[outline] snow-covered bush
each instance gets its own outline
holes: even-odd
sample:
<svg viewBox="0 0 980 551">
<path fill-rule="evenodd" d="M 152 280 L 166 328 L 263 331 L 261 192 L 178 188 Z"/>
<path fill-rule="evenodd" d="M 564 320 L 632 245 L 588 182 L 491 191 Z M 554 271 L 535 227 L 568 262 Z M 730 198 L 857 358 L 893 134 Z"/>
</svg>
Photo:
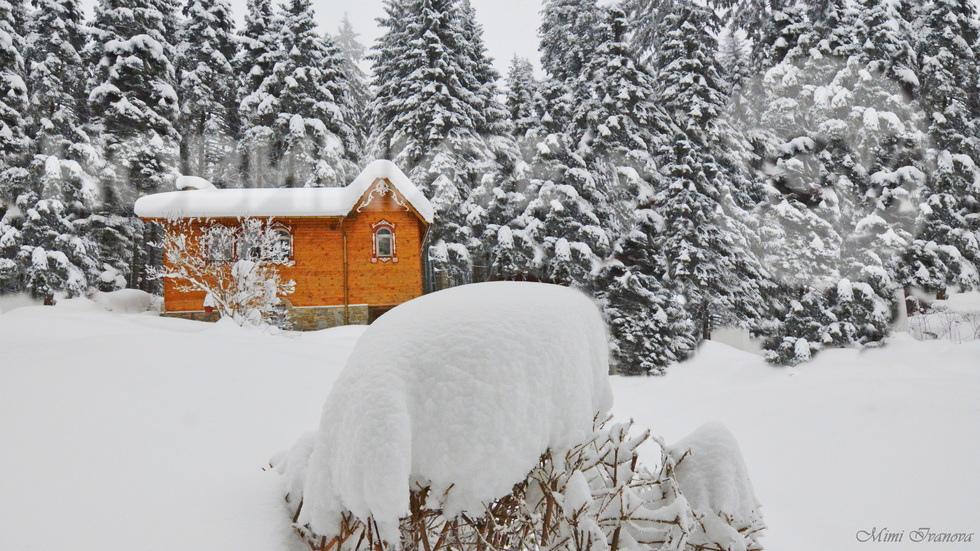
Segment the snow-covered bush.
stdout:
<svg viewBox="0 0 980 551">
<path fill-rule="evenodd" d="M 671 551 L 730 548 L 709 545 L 743 529 L 741 509 L 722 518 L 692 511 L 674 474 L 675 461 L 661 441 L 658 468 L 652 472 L 639 464 L 638 448 L 650 435 L 630 435 L 631 423 L 612 424 L 605 413 L 611 405 L 606 337 L 599 310 L 586 296 L 572 289 L 545 284 L 500 282 L 459 287 L 421 297 L 389 312 L 364 333 L 328 397 L 318 432 L 305 434 L 289 453 L 272 462 L 284 479 L 286 502 L 295 527 L 313 549 L 519 549 L 654 549 Z M 711 482 L 750 490 L 748 479 L 726 480 L 723 475 Z M 732 476 L 745 475 L 740 456 Z M 706 464 L 719 465 L 725 458 L 709 456 Z M 726 440 L 719 449 L 734 449 Z"/>
<path fill-rule="evenodd" d="M 913 315 L 909 317 L 909 332 L 915 339 L 922 340 L 947 339 L 951 341 L 960 343 L 969 341 L 980 340 L 980 292 L 973 292 L 953 294 L 944 300 L 936 300 L 924 305 Z"/>
<path fill-rule="evenodd" d="M 722 424 L 714 422 L 704 425 L 668 449 L 668 453 L 674 465 L 672 472 L 678 486 L 694 513 L 697 525 L 688 540 L 688 545 L 696 550 L 744 551 L 762 550 L 759 537 L 765 527 L 760 510 L 761 505 L 756 497 L 737 443 L 732 435 Z"/>
<path fill-rule="evenodd" d="M 245 218 L 236 226 L 228 226 L 214 222 L 202 221 L 199 226 L 193 219 L 168 220 L 161 243 L 166 255 L 166 265 L 153 271 L 156 277 L 172 278 L 176 290 L 183 292 L 202 291 L 206 293 L 205 306 L 215 308 L 222 317 L 231 319 L 240 325 L 265 323 L 280 324 L 282 304 L 280 298 L 295 291 L 295 282 L 282 280 L 278 267 L 292 264 L 272 220 Z"/>
</svg>

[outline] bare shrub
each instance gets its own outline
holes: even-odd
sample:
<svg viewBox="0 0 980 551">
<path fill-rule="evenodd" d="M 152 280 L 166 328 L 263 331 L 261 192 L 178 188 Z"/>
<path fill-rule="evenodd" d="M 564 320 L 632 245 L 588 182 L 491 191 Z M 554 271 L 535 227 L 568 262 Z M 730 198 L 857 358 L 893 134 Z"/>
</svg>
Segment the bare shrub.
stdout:
<svg viewBox="0 0 980 551">
<path fill-rule="evenodd" d="M 638 465 L 638 447 L 650 438 L 649 431 L 630 436 L 632 422 L 615 424 L 598 419 L 592 436 L 585 442 L 568 450 L 546 452 L 523 481 L 515 485 L 511 493 L 486 505 L 481 515 L 470 511 L 448 519 L 440 509 L 429 506 L 442 502 L 431 495 L 431 489 L 425 481 L 413 481 L 409 512 L 400 523 L 401 548 L 411 551 L 529 549 L 554 549 L 582 551 L 633 549 L 669 551 L 728 551 L 729 541 L 712 541 L 714 524 L 727 522 L 723 517 L 707 518 L 692 511 L 674 476 L 675 463 L 662 440 L 655 439 L 661 450 L 660 465 L 655 471 Z M 313 532 L 309 526 L 296 524 L 303 506 L 302 496 L 286 496 L 293 514 L 294 528 L 313 551 L 381 551 L 397 547 L 382 540 L 373 519 L 362 520 L 349 513 L 343 515 L 338 532 L 330 538 Z M 756 543 L 758 534 L 764 527 L 760 516 L 754 526 L 728 526 L 745 536 L 744 548 L 753 551 L 763 549 Z"/>
</svg>

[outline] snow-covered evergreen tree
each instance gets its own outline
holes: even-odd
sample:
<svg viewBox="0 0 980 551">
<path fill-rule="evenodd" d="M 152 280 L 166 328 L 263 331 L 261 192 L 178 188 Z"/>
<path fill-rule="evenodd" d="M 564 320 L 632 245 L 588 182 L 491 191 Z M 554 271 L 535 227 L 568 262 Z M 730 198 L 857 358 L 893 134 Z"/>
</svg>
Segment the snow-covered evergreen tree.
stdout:
<svg viewBox="0 0 980 551">
<path fill-rule="evenodd" d="M 352 112 L 356 121 L 355 128 L 359 136 L 359 140 L 363 143 L 369 132 L 368 107 L 371 97 L 366 75 L 361 67 L 362 62 L 366 53 L 366 47 L 358 41 L 359 34 L 355 32 L 346 12 L 336 35 L 336 43 L 344 58 L 344 67 L 350 99 L 352 104 Z"/>
<path fill-rule="evenodd" d="M 142 231 L 143 224 L 133 216 L 132 207 L 136 199 L 143 195 L 168 189 L 173 183 L 178 171 L 180 137 L 176 127 L 179 109 L 173 60 L 178 17 L 174 3 L 166 0 L 139 2 L 105 0 L 96 5 L 94 21 L 91 26 L 92 37 L 83 54 L 92 67 L 87 86 L 90 131 L 94 144 L 104 157 L 104 167 L 99 173 L 99 192 L 96 218 L 89 220 L 89 230 L 100 248 L 105 269 L 101 280 L 118 284 L 121 275 L 132 286 L 145 286 L 142 250 L 147 240 Z"/>
<path fill-rule="evenodd" d="M 598 47 L 609 38 L 608 33 L 609 27 L 603 24 L 605 16 L 595 0 L 546 0 L 542 10 L 542 22 L 538 32 L 540 41 L 541 62 L 545 71 L 558 81 L 566 81 L 576 78 L 585 67 Z"/>
<path fill-rule="evenodd" d="M 745 323 L 758 315 L 762 306 L 762 287 L 766 279 L 746 246 L 750 239 L 741 209 L 751 205 L 749 183 L 740 172 L 746 169 L 738 161 L 737 150 L 747 148 L 722 117 L 726 101 L 725 84 L 718 71 L 714 39 L 708 30 L 717 25 L 714 14 L 709 8 L 688 2 L 677 2 L 665 16 L 662 43 L 651 59 L 660 87 L 658 99 L 679 128 L 666 140 L 668 144 L 660 171 L 665 182 L 653 197 L 652 208 L 666 221 L 664 231 L 658 238 L 668 267 L 667 274 L 687 300 L 687 308 L 696 317 L 701 337 L 708 337 L 712 328 L 721 323 Z"/>
<path fill-rule="evenodd" d="M 608 255 L 612 240 L 597 211 L 595 200 L 599 195 L 597 181 L 580 156 L 575 153 L 565 136 L 552 134 L 538 145 L 540 154 L 535 161 L 535 167 L 527 191 L 530 200 L 527 207 L 516 222 L 524 250 L 534 250 L 529 270 L 532 275 L 547 280 L 566 284 L 589 290 L 594 289 L 595 279 L 602 260 Z"/>
<path fill-rule="evenodd" d="M 686 299 L 670 287 L 670 279 L 665 270 L 666 261 L 655 241 L 663 231 L 664 220 L 645 203 L 638 206 L 632 219 L 633 224 L 616 243 L 611 257 L 604 262 L 597 278 L 597 289 L 610 330 L 612 360 L 618 374 L 662 374 L 668 365 L 684 358 L 694 348 L 696 328 L 686 307 Z"/>
<path fill-rule="evenodd" d="M 911 71 L 910 36 L 899 12 L 875 2 L 853 2 L 829 7 L 815 36 L 801 36 L 798 45 L 790 49 L 785 59 L 766 74 L 764 122 L 775 135 L 776 151 L 769 175 L 774 188 L 771 206 L 760 214 L 765 263 L 779 278 L 791 301 L 780 308 L 784 316 L 769 343 L 776 361 L 795 362 L 824 347 L 875 342 L 885 335 L 895 291 L 908 276 L 903 254 L 910 245 L 929 167 L 922 113 L 908 94 L 919 85 Z M 838 292 L 842 284 L 857 291 L 853 293 Z"/>
<path fill-rule="evenodd" d="M 616 235 L 621 231 L 635 206 L 642 189 L 649 186 L 657 169 L 654 156 L 672 133 L 671 125 L 666 114 L 654 103 L 656 91 L 652 77 L 635 61 L 627 40 L 627 21 L 625 11 L 612 7 L 600 33 L 608 38 L 598 48 L 573 85 L 575 98 L 572 124 L 569 130 L 569 139 L 597 181 L 595 190 L 580 190 L 593 204 L 608 231 Z"/>
<path fill-rule="evenodd" d="M 972 289 L 980 286 L 980 180 L 977 166 L 980 161 L 980 115 L 976 110 L 978 90 L 976 81 L 977 45 L 980 35 L 976 5 L 966 0 L 933 0 L 918 7 L 915 16 L 918 39 L 916 46 L 920 67 L 918 80 L 921 84 L 919 99 L 928 117 L 929 135 L 936 150 L 935 169 L 926 185 L 924 205 L 921 210 L 920 229 L 906 259 L 906 278 L 910 284 L 937 292 L 952 284 Z"/>
<path fill-rule="evenodd" d="M 225 0 L 189 0 L 183 11 L 184 18 L 176 51 L 178 90 L 181 102 L 179 124 L 181 136 L 181 173 L 203 177 L 222 187 L 236 184 L 239 177 L 237 163 L 234 157 L 236 136 L 239 125 L 235 97 L 237 88 L 232 63 L 236 54 L 236 45 L 234 37 L 234 23 L 230 5 Z"/>
<path fill-rule="evenodd" d="M 274 155 L 272 149 L 272 117 L 263 107 L 272 99 L 268 91 L 262 88 L 262 84 L 271 74 L 280 53 L 277 43 L 282 21 L 276 12 L 272 0 L 248 0 L 244 26 L 239 35 L 240 48 L 233 64 L 237 76 L 238 88 L 236 97 L 240 130 L 239 150 L 242 173 L 241 182 L 246 187 L 274 187 L 277 181 Z"/>
<path fill-rule="evenodd" d="M 27 188 L 17 199 L 17 208 L 25 216 L 16 223 L 18 231 L 10 236 L 17 250 L 12 255 L 20 283 L 37 298 L 49 298 L 56 295 L 74 296 L 85 290 L 98 274 L 97 265 L 98 251 L 83 230 L 84 219 L 89 215 L 93 206 L 95 183 L 92 173 L 99 158 L 83 128 L 85 70 L 80 53 L 87 37 L 82 28 L 82 11 L 75 0 L 39 0 L 25 40 L 28 69 L 27 80 L 30 96 L 31 126 L 29 132 L 34 136 Z"/>
<path fill-rule="evenodd" d="M 0 0 L 0 219 L 13 206 L 18 196 L 26 190 L 27 182 L 27 173 L 25 169 L 30 142 L 27 127 L 28 92 L 25 80 L 24 49 L 23 35 L 24 31 L 21 12 L 23 8 L 20 0 Z"/>
<path fill-rule="evenodd" d="M 515 137 L 519 139 L 525 137 L 527 131 L 538 124 L 533 108 L 534 96 L 538 88 L 533 71 L 533 67 L 527 59 L 515 55 L 512 60 L 507 79 L 507 107 L 514 130 Z"/>
<path fill-rule="evenodd" d="M 178 98 L 175 87 L 173 31 L 169 26 L 176 14 L 160 9 L 170 9 L 167 4 L 120 2 L 106 0 L 97 4 L 93 26 L 93 39 L 88 48 L 89 58 L 95 65 L 88 83 L 89 107 L 95 128 L 99 134 L 107 165 L 102 180 L 102 199 L 108 208 L 116 212 L 131 213 L 132 205 L 139 196 L 165 189 L 171 185 L 177 171 L 179 136 L 175 126 L 178 114 Z"/>
<path fill-rule="evenodd" d="M 373 52 L 375 97 L 372 106 L 372 154 L 390 159 L 407 169 L 414 182 L 443 210 L 431 232 L 437 269 L 449 271 L 451 281 L 467 281 L 472 254 L 483 257 L 484 251 L 470 251 L 469 247 L 476 244 L 472 232 L 467 230 L 467 213 L 478 205 L 462 206 L 480 184 L 491 185 L 501 180 L 507 164 L 516 163 L 516 149 L 506 137 L 506 112 L 496 99 L 496 75 L 485 52 L 480 30 L 468 2 L 457 0 L 402 0 L 389 2 L 381 25 L 387 29 L 376 45 Z"/>
<path fill-rule="evenodd" d="M 342 55 L 331 37 L 320 35 L 317 29 L 310 0 L 292 0 L 283 6 L 283 24 L 279 39 L 280 57 L 261 87 L 269 101 L 259 107 L 259 118 L 266 118 L 272 131 L 272 147 L 278 158 L 280 185 L 285 187 L 336 186 L 345 185 L 354 175 L 360 151 L 349 102 Z"/>
</svg>

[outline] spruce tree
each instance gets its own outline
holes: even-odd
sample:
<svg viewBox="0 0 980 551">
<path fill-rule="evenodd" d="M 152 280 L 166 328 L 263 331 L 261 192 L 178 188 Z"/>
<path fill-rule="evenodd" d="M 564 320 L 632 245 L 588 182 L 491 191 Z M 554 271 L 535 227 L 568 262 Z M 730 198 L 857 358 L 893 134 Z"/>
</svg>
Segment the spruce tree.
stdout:
<svg viewBox="0 0 980 551">
<path fill-rule="evenodd" d="M 530 61 L 515 54 L 512 60 L 507 79 L 507 109 L 514 128 L 515 137 L 519 139 L 525 137 L 527 131 L 534 127 L 537 123 L 533 108 L 534 95 L 537 91 L 537 86 Z"/>
<path fill-rule="evenodd" d="M 696 330 L 682 295 L 670 288 L 670 279 L 663 269 L 666 263 L 659 248 L 653 244 L 663 229 L 663 219 L 646 205 L 639 205 L 633 218 L 634 224 L 616 243 L 611 257 L 604 262 L 598 277 L 599 296 L 610 331 L 610 346 L 613 365 L 617 373 L 636 375 L 662 374 L 670 364 L 684 359 L 694 347 Z"/>
<path fill-rule="evenodd" d="M 15 202 L 18 196 L 26 190 L 27 182 L 27 173 L 25 169 L 27 163 L 30 144 L 27 127 L 28 92 L 25 80 L 24 48 L 22 19 L 19 13 L 23 9 L 19 0 L 0 0 L 0 219 Z"/>
<path fill-rule="evenodd" d="M 470 246 L 479 244 L 465 219 L 478 203 L 464 204 L 481 184 L 491 185 L 501 180 L 507 164 L 516 164 L 516 149 L 511 141 L 500 139 L 506 131 L 506 112 L 496 99 L 495 74 L 485 53 L 480 31 L 469 3 L 456 0 L 403 0 L 386 4 L 387 16 L 380 21 L 387 30 L 379 40 L 371 57 L 374 62 L 376 95 L 372 105 L 372 153 L 391 160 L 404 167 L 420 188 L 444 209 L 430 233 L 436 252 L 437 270 L 447 270 L 453 282 L 469 281 L 473 255 L 480 257 L 479 263 L 484 264 L 485 250 L 470 251 Z"/>
<path fill-rule="evenodd" d="M 20 251 L 16 255 L 24 283 L 37 298 L 59 295 L 73 296 L 87 289 L 88 283 L 98 276 L 97 266 L 98 250 L 90 244 L 84 230 L 84 223 L 92 209 L 96 182 L 93 174 L 100 159 L 82 125 L 85 77 L 81 51 L 88 36 L 82 28 L 82 10 L 74 0 L 39 0 L 25 41 L 32 122 L 30 132 L 34 137 L 29 174 L 29 191 L 17 199 L 19 209 L 26 214 L 18 235 Z M 33 254 L 38 247 L 47 252 Z M 44 255 L 51 261 L 41 262 Z"/>
<path fill-rule="evenodd" d="M 661 172 L 665 182 L 654 196 L 651 207 L 666 220 L 665 230 L 659 238 L 668 267 L 667 276 L 675 282 L 677 291 L 687 298 L 689 311 L 696 317 L 701 338 L 708 338 L 712 329 L 720 324 L 747 324 L 763 310 L 762 297 L 765 278 L 747 246 L 751 239 L 742 209 L 751 206 L 753 190 L 747 188 L 751 182 L 739 172 L 746 168 L 740 163 L 738 150 L 747 149 L 722 116 L 727 99 L 715 56 L 715 40 L 708 30 L 718 25 L 714 13 L 708 8 L 692 3 L 676 3 L 665 16 L 662 43 L 651 60 L 660 86 L 658 100 L 679 128 L 667 140 Z"/>
<path fill-rule="evenodd" d="M 282 9 L 282 25 L 277 41 L 277 50 L 271 60 L 271 73 L 264 78 L 258 89 L 243 100 L 242 107 L 247 114 L 249 127 L 245 139 L 252 160 L 263 161 L 261 153 L 267 148 L 275 167 L 276 185 L 284 187 L 344 186 L 354 174 L 361 147 L 354 126 L 354 118 L 343 66 L 343 58 L 333 39 L 318 33 L 310 0 L 290 0 Z M 255 170 L 264 170 L 260 165 Z"/>
<path fill-rule="evenodd" d="M 237 163 L 234 157 L 236 135 L 239 128 L 235 98 L 236 90 L 232 62 L 236 54 L 233 20 L 230 5 L 223 0 L 189 0 L 183 11 L 184 18 L 181 30 L 176 59 L 179 95 L 181 100 L 179 124 L 181 136 L 181 170 L 183 174 L 199 176 L 214 182 L 220 187 L 237 185 Z"/>
<path fill-rule="evenodd" d="M 371 99 L 371 93 L 368 87 L 367 77 L 361 67 L 362 62 L 366 53 L 366 47 L 358 41 L 359 34 L 355 31 L 346 13 L 345 13 L 336 37 L 336 43 L 342 54 L 344 61 L 344 70 L 349 89 L 349 94 L 352 107 L 352 112 L 356 122 L 355 127 L 360 142 L 365 142 L 369 131 L 368 110 L 368 105 Z"/>
<path fill-rule="evenodd" d="M 87 84 L 91 134 L 96 146 L 104 156 L 104 166 L 99 175 L 100 192 L 95 217 L 89 220 L 89 230 L 102 251 L 105 270 L 102 279 L 109 285 L 116 285 L 122 276 L 131 287 L 149 288 L 143 267 L 148 238 L 143 233 L 143 224 L 133 215 L 132 206 L 140 196 L 170 189 L 178 172 L 180 136 L 176 128 L 179 111 L 175 72 L 173 64 L 177 14 L 172 3 L 164 0 L 150 3 L 106 0 L 97 4 L 92 29 L 93 37 L 86 47 L 84 55 L 93 67 Z"/>
<path fill-rule="evenodd" d="M 975 109 L 979 91 L 976 86 L 976 45 L 980 36 L 975 5 L 967 0 L 934 0 L 919 7 L 915 13 L 918 40 L 916 46 L 920 66 L 918 79 L 921 83 L 919 98 L 929 120 L 929 135 L 936 150 L 935 169 L 926 185 L 924 206 L 921 210 L 920 229 L 906 259 L 906 277 L 910 284 L 934 291 L 941 291 L 952 284 L 971 289 L 980 286 L 980 191 L 977 185 L 980 156 L 977 121 L 980 116 Z"/>
<path fill-rule="evenodd" d="M 240 129 L 239 150 L 242 174 L 241 180 L 244 187 L 275 187 L 277 180 L 275 165 L 276 159 L 272 149 L 272 133 L 273 113 L 263 107 L 274 98 L 261 86 L 271 74 L 274 66 L 281 54 L 277 42 L 282 20 L 275 11 L 272 0 L 248 0 L 244 26 L 239 35 L 240 49 L 233 63 L 237 76 L 238 88 L 236 97 Z"/>
<path fill-rule="evenodd" d="M 543 69 L 557 81 L 566 81 L 576 78 L 585 67 L 598 47 L 608 39 L 609 26 L 603 24 L 605 16 L 595 0 L 546 0 L 542 10 L 542 22 L 538 32 L 540 41 L 539 48 Z"/>
</svg>

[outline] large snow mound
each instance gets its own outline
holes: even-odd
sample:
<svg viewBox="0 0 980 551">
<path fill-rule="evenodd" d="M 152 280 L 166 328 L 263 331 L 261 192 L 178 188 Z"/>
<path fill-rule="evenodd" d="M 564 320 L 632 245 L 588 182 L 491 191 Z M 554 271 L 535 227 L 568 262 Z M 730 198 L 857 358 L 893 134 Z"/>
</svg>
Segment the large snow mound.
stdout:
<svg viewBox="0 0 980 551">
<path fill-rule="evenodd" d="M 431 224 L 433 220 L 433 207 L 423 194 L 396 165 L 386 160 L 376 160 L 367 166 L 361 174 L 348 186 L 341 188 L 201 189 L 193 191 L 177 191 L 149 195 L 138 199 L 133 210 L 139 217 L 150 218 L 237 217 L 346 216 L 353 210 L 358 201 L 378 179 L 386 179 L 412 206 L 426 222 Z"/>
<path fill-rule="evenodd" d="M 372 516 L 387 541 L 398 540 L 398 521 L 409 509 L 410 483 L 428 483 L 449 518 L 464 511 L 482 512 L 484 503 L 510 493 L 548 448 L 559 449 L 578 443 L 591 434 L 595 415 L 611 409 L 606 331 L 598 309 L 586 295 L 568 288 L 536 283 L 502 282 L 468 285 L 427 295 L 399 306 L 380 318 L 364 333 L 327 398 L 315 444 L 307 465 L 291 459 L 289 469 L 307 469 L 300 524 L 309 524 L 318 535 L 334 535 L 344 509 L 364 520 Z"/>
</svg>

